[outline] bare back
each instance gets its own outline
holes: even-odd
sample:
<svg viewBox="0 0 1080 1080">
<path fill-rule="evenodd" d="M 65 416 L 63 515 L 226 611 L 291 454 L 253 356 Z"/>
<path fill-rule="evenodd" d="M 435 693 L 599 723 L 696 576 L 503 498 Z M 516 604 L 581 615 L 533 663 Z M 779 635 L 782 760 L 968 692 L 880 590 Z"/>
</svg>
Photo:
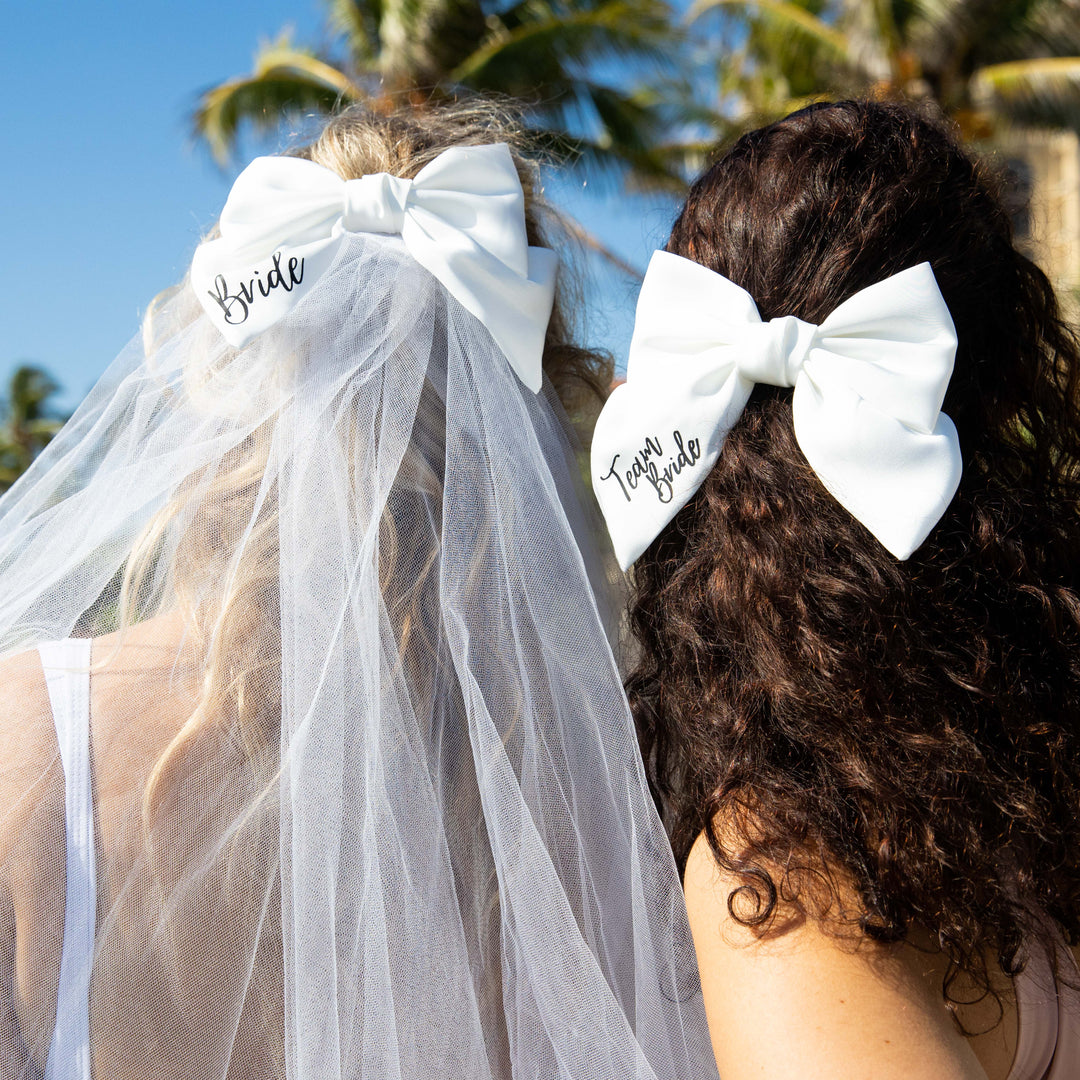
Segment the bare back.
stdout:
<svg viewBox="0 0 1080 1080">
<path fill-rule="evenodd" d="M 276 821 L 256 810 L 244 777 L 243 754 L 204 732 L 183 747 L 159 778 L 151 805 L 146 799 L 156 766 L 198 706 L 196 643 L 186 640 L 182 620 L 167 615 L 93 643 L 90 689 L 90 735 L 97 859 L 97 926 L 90 1000 L 95 1075 L 113 1077 L 201 1077 L 200 1064 L 228 1060 L 230 1079 L 283 1076 L 281 1060 L 280 943 Z M 0 666 L 0 892 L 3 905 L 3 979 L 14 988 L 0 1030 L 0 1071 L 5 1076 L 36 1076 L 43 1071 L 55 1020 L 65 901 L 64 775 L 40 659 L 35 651 L 10 658 Z M 203 1043 L 207 1052 L 194 1060 L 189 1048 Z M 252 906 L 271 915 L 268 919 L 252 918 Z"/>
</svg>

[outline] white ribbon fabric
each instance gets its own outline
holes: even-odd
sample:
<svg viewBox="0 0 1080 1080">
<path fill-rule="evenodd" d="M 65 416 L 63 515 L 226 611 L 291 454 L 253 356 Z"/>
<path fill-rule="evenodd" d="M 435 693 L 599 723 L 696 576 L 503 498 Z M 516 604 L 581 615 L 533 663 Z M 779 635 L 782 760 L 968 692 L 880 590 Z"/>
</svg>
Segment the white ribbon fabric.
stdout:
<svg viewBox="0 0 1080 1080">
<path fill-rule="evenodd" d="M 731 281 L 699 264 L 667 252 L 653 254 L 639 298 L 625 384 L 612 392 L 598 419 L 592 442 L 592 480 L 623 570 L 629 567 L 698 489 L 717 460 L 728 431 L 738 419 L 756 383 L 793 387 L 793 425 L 800 448 L 827 490 L 897 558 L 906 559 L 923 542 L 950 503 L 961 478 L 961 457 L 955 426 L 941 411 L 956 352 L 956 331 L 929 264 L 919 264 L 854 294 L 817 326 L 789 316 L 762 322 L 752 297 Z"/>
<path fill-rule="evenodd" d="M 508 146 L 497 144 L 447 149 L 410 180 L 379 173 L 344 181 L 335 172 L 302 158 L 257 157 L 236 179 L 220 218 L 220 236 L 200 245 L 193 259 L 190 279 L 201 304 L 230 344 L 241 348 L 289 312 L 329 268 L 341 244 L 350 232 L 399 233 L 411 255 L 487 328 L 523 383 L 536 393 L 541 388 L 541 355 L 554 295 L 557 259 L 553 251 L 527 245 L 523 190 Z"/>
</svg>

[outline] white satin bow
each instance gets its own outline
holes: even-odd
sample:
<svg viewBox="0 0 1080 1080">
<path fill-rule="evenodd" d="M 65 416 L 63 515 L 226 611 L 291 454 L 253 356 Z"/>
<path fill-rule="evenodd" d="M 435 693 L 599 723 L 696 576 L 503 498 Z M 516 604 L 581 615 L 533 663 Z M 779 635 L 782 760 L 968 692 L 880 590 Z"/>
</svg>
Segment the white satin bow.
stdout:
<svg viewBox="0 0 1080 1080">
<path fill-rule="evenodd" d="M 535 392 L 540 390 L 542 349 L 554 295 L 557 259 L 553 251 L 527 245 L 523 190 L 508 146 L 498 144 L 447 149 L 410 180 L 379 173 L 348 181 L 314 162 L 290 157 L 258 157 L 237 177 L 221 215 L 219 237 L 201 244 L 193 259 L 190 277 L 199 301 L 230 344 L 240 348 L 289 312 L 329 268 L 340 245 L 350 232 L 400 233 L 408 252 L 487 328 L 523 383 Z"/>
<path fill-rule="evenodd" d="M 598 419 L 592 442 L 592 481 L 622 568 L 628 568 L 697 490 L 715 464 L 727 434 L 741 414 L 756 382 L 794 387 L 792 409 L 796 437 L 805 457 L 828 491 L 899 559 L 906 559 L 923 542 L 951 501 L 961 478 L 961 457 L 955 426 L 940 410 L 953 368 L 957 340 L 953 323 L 928 263 L 919 264 L 854 294 L 817 326 L 789 316 L 762 323 L 753 299 L 731 281 L 699 264 L 667 252 L 655 252 L 642 285 L 625 383 L 612 393 Z"/>
</svg>

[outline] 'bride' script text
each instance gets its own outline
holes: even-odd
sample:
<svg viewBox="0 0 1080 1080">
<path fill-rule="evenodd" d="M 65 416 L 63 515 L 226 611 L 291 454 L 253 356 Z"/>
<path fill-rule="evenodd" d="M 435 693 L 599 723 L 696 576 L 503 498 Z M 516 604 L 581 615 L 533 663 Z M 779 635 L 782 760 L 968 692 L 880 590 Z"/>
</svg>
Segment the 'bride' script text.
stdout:
<svg viewBox="0 0 1080 1080">
<path fill-rule="evenodd" d="M 280 288 L 288 293 L 303 280 L 304 258 L 290 257 L 285 268 L 281 266 L 282 252 L 275 252 L 272 258 L 272 266 L 263 278 L 257 269 L 247 282 L 241 282 L 235 293 L 231 293 L 224 275 L 217 275 L 214 282 L 215 290 L 207 293 L 222 309 L 226 323 L 234 325 L 243 323 L 248 318 L 250 307 L 258 295 L 269 297 L 274 290 Z"/>
</svg>

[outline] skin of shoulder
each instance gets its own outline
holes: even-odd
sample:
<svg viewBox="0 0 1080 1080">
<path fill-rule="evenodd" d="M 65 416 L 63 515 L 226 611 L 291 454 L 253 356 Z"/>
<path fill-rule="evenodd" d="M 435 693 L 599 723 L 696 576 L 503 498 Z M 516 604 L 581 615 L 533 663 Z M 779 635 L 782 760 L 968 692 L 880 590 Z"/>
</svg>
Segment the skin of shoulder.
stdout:
<svg viewBox="0 0 1080 1080">
<path fill-rule="evenodd" d="M 63 845 L 63 774 L 44 677 L 38 655 L 35 650 L 0 660 L 0 882 L 9 897 L 15 879 L 22 876 L 20 853 L 28 848 L 41 851 L 58 838 L 43 835 L 43 831 L 59 833 L 59 840 Z M 59 810 L 59 831 L 55 826 Z"/>
<path fill-rule="evenodd" d="M 956 1029 L 917 951 L 900 945 L 887 946 L 837 933 L 803 914 L 786 918 L 764 934 L 741 925 L 728 911 L 728 896 L 740 882 L 720 870 L 703 834 L 690 852 L 684 880 L 687 907 L 700 970 L 705 1006 L 719 1071 L 724 1080 L 758 1080 L 766 1076 L 795 1076 L 810 1080 L 987 1080 L 987 1075 L 966 1039 Z"/>
<path fill-rule="evenodd" d="M 65 854 L 63 773 L 39 655 L 31 651 L 0 660 L 0 953 L 0 1071 L 24 1066 L 27 1053 L 42 1061 L 43 1048 L 31 1033 L 47 1031 L 55 1005 L 55 984 L 63 922 L 63 900 L 54 884 L 62 879 Z"/>
<path fill-rule="evenodd" d="M 127 740 L 127 756 L 131 757 L 144 741 L 150 745 L 148 753 L 159 752 L 177 728 L 181 715 L 192 708 L 193 690 L 178 660 L 185 632 L 182 618 L 172 614 L 134 626 L 122 637 L 117 634 L 95 639 L 93 652 L 94 676 L 91 713 L 95 716 L 92 743 Z M 33 650 L 0 659 L 0 878 L 12 863 L 15 846 L 23 848 L 34 839 L 25 832 L 39 816 L 49 797 L 60 800 L 56 807 L 63 821 L 63 775 L 50 704 L 39 655 Z M 144 705 L 149 695 L 166 717 L 156 726 Z M 130 693 L 131 686 L 141 681 L 150 687 L 140 698 Z M 93 745 L 94 758 L 100 758 L 101 745 Z"/>
<path fill-rule="evenodd" d="M 12 845 L 21 839 L 23 812 L 29 812 L 28 800 L 34 792 L 59 765 L 55 731 L 40 661 L 36 652 L 26 652 L 0 660 L 0 866 L 7 866 Z M 44 792 L 36 791 L 39 799 Z"/>
<path fill-rule="evenodd" d="M 66 844 L 63 770 L 44 675 L 36 649 L 0 660 L 0 1076 L 21 1075 L 30 1059 L 43 1063 L 53 1023 L 56 986 L 63 933 Z M 168 615 L 131 628 L 127 634 L 97 639 L 94 644 L 91 701 L 96 823 L 102 843 L 108 847 L 113 831 L 111 819 L 128 820 L 148 771 L 192 708 L 193 688 L 179 659 L 185 637 L 183 619 Z M 122 803 L 122 813 L 109 814 L 110 805 Z M 145 687 L 139 695 L 129 692 L 135 686 Z"/>
</svg>

